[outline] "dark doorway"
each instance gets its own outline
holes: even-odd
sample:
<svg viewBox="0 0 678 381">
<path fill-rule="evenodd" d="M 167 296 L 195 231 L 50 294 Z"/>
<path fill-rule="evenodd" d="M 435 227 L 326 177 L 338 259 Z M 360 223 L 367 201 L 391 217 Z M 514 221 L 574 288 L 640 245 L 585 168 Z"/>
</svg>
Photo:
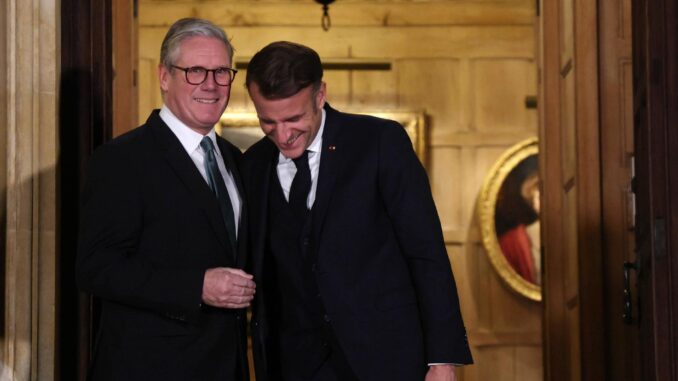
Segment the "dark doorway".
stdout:
<svg viewBox="0 0 678 381">
<path fill-rule="evenodd" d="M 640 342 L 641 372 L 643 380 L 678 380 L 678 286 L 678 258 L 675 258 L 678 248 L 678 0 L 635 0 L 633 4 L 634 114 L 634 127 L 635 131 L 637 219 L 636 226 L 636 260 L 633 264 L 638 277 L 637 322 L 640 331 Z"/>
<path fill-rule="evenodd" d="M 92 309 L 89 297 L 78 292 L 75 284 L 74 267 L 77 245 L 79 205 L 78 200 L 87 160 L 94 148 L 110 138 L 112 128 L 111 101 L 112 95 L 111 0 L 98 1 L 80 0 L 61 0 L 61 68 L 59 137 L 60 141 L 58 200 L 59 235 L 60 239 L 58 263 L 58 294 L 57 319 L 56 378 L 62 380 L 85 380 L 94 328 L 91 323 Z"/>
</svg>

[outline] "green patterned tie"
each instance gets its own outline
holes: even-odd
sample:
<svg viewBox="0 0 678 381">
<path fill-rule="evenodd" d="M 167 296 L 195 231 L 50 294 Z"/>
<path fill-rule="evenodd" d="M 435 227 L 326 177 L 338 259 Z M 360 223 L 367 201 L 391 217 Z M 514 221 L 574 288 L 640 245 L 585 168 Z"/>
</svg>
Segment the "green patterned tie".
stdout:
<svg viewBox="0 0 678 381">
<path fill-rule="evenodd" d="M 214 146 L 212 140 L 206 136 L 201 141 L 200 145 L 205 153 L 205 168 L 210 188 L 214 192 L 219 203 L 222 215 L 233 251 L 233 255 L 236 256 L 236 239 L 234 213 L 231 201 L 224 180 L 218 167 L 214 151 Z"/>
</svg>

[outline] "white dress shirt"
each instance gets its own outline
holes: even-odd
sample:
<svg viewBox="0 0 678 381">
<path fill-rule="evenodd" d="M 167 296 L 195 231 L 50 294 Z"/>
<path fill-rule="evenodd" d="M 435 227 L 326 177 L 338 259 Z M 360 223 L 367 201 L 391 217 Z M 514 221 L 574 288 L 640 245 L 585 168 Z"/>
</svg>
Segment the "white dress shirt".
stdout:
<svg viewBox="0 0 678 381">
<path fill-rule="evenodd" d="M 161 118 L 176 136 L 196 166 L 205 181 L 209 184 L 205 167 L 205 153 L 199 144 L 205 136 L 191 129 L 182 122 L 164 105 L 159 113 Z M 238 229 L 242 205 L 242 201 L 238 193 L 233 176 L 226 168 L 223 157 L 218 146 L 214 129 L 211 129 L 207 135 L 212 141 L 215 148 L 215 155 L 219 170 L 223 179 L 231 201 L 234 217 L 236 233 L 236 238 L 238 235 Z"/>
<path fill-rule="evenodd" d="M 307 200 L 307 205 L 308 209 L 312 208 L 315 198 L 317 186 L 317 182 L 319 171 L 322 146 L 322 137 L 326 115 L 325 110 L 321 109 L 322 113 L 321 122 L 318 132 L 311 144 L 307 149 L 309 151 L 308 158 L 311 175 L 311 179 L 312 183 Z M 286 157 L 280 152 L 277 167 L 277 174 L 286 200 L 289 200 L 289 195 L 292 182 L 297 170 L 296 166 L 292 159 Z"/>
</svg>

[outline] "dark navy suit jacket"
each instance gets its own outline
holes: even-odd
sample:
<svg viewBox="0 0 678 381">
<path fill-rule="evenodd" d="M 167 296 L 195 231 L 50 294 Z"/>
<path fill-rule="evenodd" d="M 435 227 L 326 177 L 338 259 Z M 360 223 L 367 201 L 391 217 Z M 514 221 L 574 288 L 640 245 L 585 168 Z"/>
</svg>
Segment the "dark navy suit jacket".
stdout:
<svg viewBox="0 0 678 381">
<path fill-rule="evenodd" d="M 234 380 L 236 361 L 245 359 L 245 320 L 243 311 L 220 309 L 200 305 L 205 269 L 223 266 L 244 268 L 245 256 L 246 214 L 243 208 L 239 233 L 239 253 L 232 253 L 217 200 L 180 142 L 155 110 L 145 124 L 99 148 L 92 157 L 82 198 L 82 215 L 76 271 L 78 286 L 101 299 L 101 316 L 90 376 L 93 380 Z M 218 144 L 227 165 L 234 175 L 240 194 L 244 194 L 238 169 L 241 152 L 223 139 L 218 138 Z"/>
<path fill-rule="evenodd" d="M 340 113 L 327 105 L 316 198 L 312 210 L 312 238 L 316 263 L 315 279 L 334 333 L 358 379 L 365 381 L 423 380 L 428 363 L 448 363 L 467 364 L 472 362 L 460 310 L 456 288 L 426 173 L 416 156 L 405 130 L 397 122 L 371 117 Z M 275 347 L 269 340 L 274 317 L 267 314 L 267 240 L 267 199 L 278 150 L 269 139 L 264 138 L 248 150 L 243 161 L 242 174 L 250 208 L 250 226 L 253 270 L 257 287 L 252 323 L 257 380 L 278 380 L 279 376 L 271 373 L 270 361 L 277 356 Z"/>
</svg>

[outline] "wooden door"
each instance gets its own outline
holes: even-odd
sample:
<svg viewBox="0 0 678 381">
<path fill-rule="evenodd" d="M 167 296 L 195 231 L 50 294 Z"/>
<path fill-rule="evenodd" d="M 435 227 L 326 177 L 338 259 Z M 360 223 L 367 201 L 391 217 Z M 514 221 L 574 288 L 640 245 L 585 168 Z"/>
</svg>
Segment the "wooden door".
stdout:
<svg viewBox="0 0 678 381">
<path fill-rule="evenodd" d="M 633 0 L 633 44 L 634 124 L 636 159 L 636 189 L 637 207 L 636 230 L 636 264 L 638 268 L 638 299 L 634 302 L 639 308 L 634 321 L 640 329 L 640 365 L 643 380 L 678 380 L 678 302 L 678 214 L 678 0 Z"/>
<path fill-rule="evenodd" d="M 545 289 L 545 371 L 547 380 L 667 380 L 678 379 L 678 299 L 675 285 L 678 281 L 678 260 L 672 258 L 678 244 L 678 38 L 678 12 L 676 0 L 601 0 L 597 2 L 559 1 L 542 1 L 542 92 L 540 137 L 544 159 Z M 635 157 L 635 187 L 631 185 Z M 631 191 L 635 188 L 635 202 Z"/>
<path fill-rule="evenodd" d="M 114 73 L 113 82 L 113 138 L 138 126 L 138 4 L 138 0 L 112 0 L 112 29 L 113 69 Z M 159 91 L 157 88 L 152 90 Z"/>
<path fill-rule="evenodd" d="M 599 2 L 598 13 L 599 26 L 600 96 L 601 181 L 602 247 L 603 270 L 600 275 L 604 285 L 604 347 L 600 348 L 605 361 L 600 373 L 607 379 L 636 381 L 641 380 L 639 372 L 638 327 L 636 323 L 629 323 L 630 314 L 624 315 L 624 288 L 635 283 L 635 275 L 629 267 L 623 265 L 634 261 L 634 200 L 631 185 L 634 147 L 633 130 L 633 106 L 631 44 L 631 0 L 604 0 Z M 636 296 L 634 291 L 627 298 Z M 625 283 L 624 272 L 628 275 Z"/>
<path fill-rule="evenodd" d="M 544 358 L 545 380 L 603 380 L 601 369 L 602 357 L 602 280 L 600 276 L 602 269 L 600 218 L 599 116 L 596 3 L 567 0 L 542 0 L 540 10 L 541 39 L 540 124 L 540 173 L 543 183 L 542 213 L 544 262 L 543 288 L 544 312 Z"/>
</svg>

